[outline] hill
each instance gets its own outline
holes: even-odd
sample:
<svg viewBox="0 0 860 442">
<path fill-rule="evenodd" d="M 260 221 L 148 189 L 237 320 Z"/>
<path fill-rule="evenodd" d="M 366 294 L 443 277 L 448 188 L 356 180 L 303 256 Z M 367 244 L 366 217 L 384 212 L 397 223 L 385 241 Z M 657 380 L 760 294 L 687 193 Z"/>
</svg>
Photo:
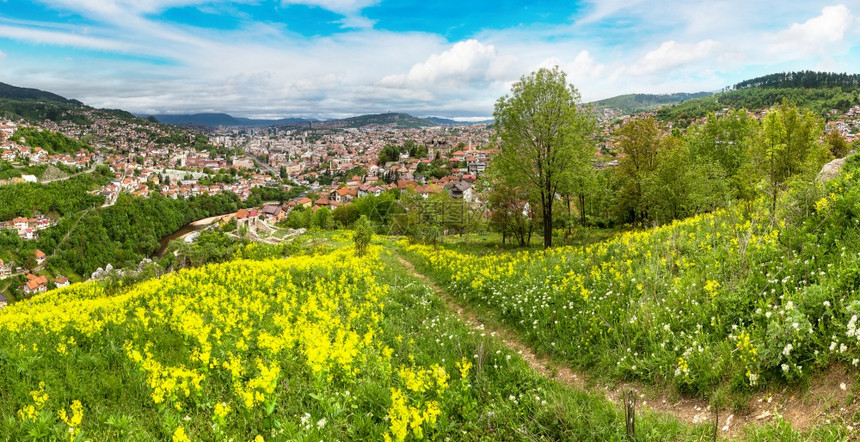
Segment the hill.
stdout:
<svg viewBox="0 0 860 442">
<path fill-rule="evenodd" d="M 348 118 L 322 121 L 313 119 L 291 118 L 286 118 L 274 120 L 234 117 L 225 113 L 203 113 L 199 114 L 177 114 L 173 115 L 163 114 L 150 116 L 157 121 L 166 124 L 206 127 L 210 128 L 219 126 L 238 127 L 309 127 L 325 129 L 360 128 L 370 126 L 385 126 L 399 129 L 429 127 L 444 125 L 492 124 L 492 120 L 476 122 L 464 122 L 451 119 L 432 117 L 421 118 L 401 113 L 370 114 Z"/>
<path fill-rule="evenodd" d="M 711 92 L 699 92 L 697 93 L 650 94 L 627 94 L 593 102 L 590 103 L 595 110 L 610 109 L 616 109 L 625 114 L 633 114 L 665 105 L 679 103 L 687 100 L 711 96 Z"/>
<path fill-rule="evenodd" d="M 368 256 L 357 258 L 351 246 L 321 255 L 273 259 L 275 247 L 257 244 L 242 252 L 264 261 L 242 260 L 178 272 L 131 286 L 109 281 L 76 284 L 0 310 L 0 416 L 0 437 L 4 440 L 287 440 L 437 440 L 476 437 L 498 439 L 515 433 L 529 439 L 586 440 L 595 434 L 619 441 L 624 436 L 624 416 L 600 395 L 582 393 L 540 377 L 516 354 L 493 337 L 472 330 L 452 316 L 429 288 L 404 273 L 400 263 L 375 245 Z M 704 429 L 681 426 L 669 417 L 648 415 L 638 420 L 653 435 L 672 440 L 704 438 Z"/>
<path fill-rule="evenodd" d="M 364 115 L 343 119 L 326 121 L 314 124 L 315 128 L 341 129 L 346 128 L 362 128 L 372 126 L 401 129 L 418 128 L 438 126 L 441 124 L 429 119 L 419 118 L 407 114 L 399 113 L 384 113 L 382 114 L 374 114 Z"/>
<path fill-rule="evenodd" d="M 76 100 L 71 100 L 56 94 L 36 89 L 16 87 L 5 83 L 0 82 L 0 99 L 21 100 L 52 101 L 67 104 L 80 105 L 83 104 Z"/>
<path fill-rule="evenodd" d="M 429 116 L 424 119 L 431 121 L 440 125 L 450 125 L 454 126 L 471 125 L 485 125 L 494 123 L 493 119 L 484 120 L 469 122 L 459 121 L 451 119 L 436 117 Z"/>
<path fill-rule="evenodd" d="M 143 120 L 126 111 L 117 109 L 96 109 L 86 105 L 79 101 L 65 98 L 56 94 L 36 89 L 16 87 L 0 82 L 0 117 L 9 118 L 16 120 L 20 119 L 32 124 L 37 124 L 44 121 L 62 122 L 67 121 L 80 125 L 92 125 L 91 116 L 99 116 L 116 119 L 128 122 L 143 122 Z"/>
<path fill-rule="evenodd" d="M 658 110 L 656 117 L 662 121 L 675 121 L 682 127 L 697 119 L 705 116 L 710 112 L 716 112 L 728 108 L 745 108 L 751 110 L 758 110 L 767 108 L 786 100 L 793 102 L 822 116 L 839 115 L 853 106 L 860 104 L 860 75 L 838 74 L 806 71 L 775 74 L 739 82 L 729 90 L 708 97 L 696 98 L 677 104 L 664 107 Z"/>
<path fill-rule="evenodd" d="M 271 120 L 267 119 L 254 119 L 235 117 L 225 113 L 199 113 L 197 114 L 160 114 L 151 116 L 161 123 L 177 125 L 189 125 L 213 127 L 221 126 L 236 127 L 265 127 L 278 125 L 301 124 L 316 121 L 315 120 L 296 118 L 288 118 Z"/>
<path fill-rule="evenodd" d="M 807 186 L 782 202 L 777 219 L 770 219 L 764 200 L 751 206 L 739 205 L 652 229 L 626 233 L 608 241 L 584 247 L 557 248 L 546 251 L 477 255 L 419 245 L 404 247 L 424 269 L 461 300 L 522 334 L 533 346 L 575 366 L 587 368 L 617 381 L 632 380 L 673 385 L 678 393 L 713 397 L 714 392 L 743 394 L 771 385 L 802 384 L 832 364 L 856 364 L 860 355 L 856 330 L 860 306 L 860 265 L 856 206 L 860 193 L 860 156 L 849 157 L 843 174 L 823 187 Z"/>
</svg>

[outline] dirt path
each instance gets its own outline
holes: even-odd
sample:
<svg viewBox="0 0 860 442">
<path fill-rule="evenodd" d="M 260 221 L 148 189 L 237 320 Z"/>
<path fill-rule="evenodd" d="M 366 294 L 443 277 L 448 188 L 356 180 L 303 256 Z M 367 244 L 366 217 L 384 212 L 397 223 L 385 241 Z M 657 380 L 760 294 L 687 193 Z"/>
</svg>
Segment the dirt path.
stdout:
<svg viewBox="0 0 860 442">
<path fill-rule="evenodd" d="M 513 351 L 517 353 L 539 374 L 580 390 L 601 393 L 610 401 L 621 406 L 621 393 L 630 389 L 639 396 L 637 407 L 672 415 L 680 421 L 690 424 L 714 424 L 715 415 L 707 401 L 696 398 L 685 398 L 636 383 L 619 383 L 610 385 L 596 385 L 586 373 L 576 371 L 567 366 L 538 355 L 512 332 L 497 322 L 484 320 L 467 308 L 453 300 L 451 296 L 428 277 L 418 272 L 411 262 L 402 257 L 397 258 L 410 274 L 424 281 L 439 297 L 464 323 L 495 336 Z M 804 392 L 785 390 L 757 393 L 745 405 L 745 413 L 736 415 L 725 409 L 719 410 L 718 432 L 721 439 L 731 439 L 741 436 L 743 427 L 749 424 L 764 424 L 772 421 L 779 415 L 789 422 L 795 430 L 802 430 L 836 419 L 860 430 L 860 425 L 849 420 L 860 408 L 856 402 L 846 406 L 850 401 L 854 379 L 852 371 L 846 367 L 833 367 L 812 380 L 810 388 Z"/>
</svg>

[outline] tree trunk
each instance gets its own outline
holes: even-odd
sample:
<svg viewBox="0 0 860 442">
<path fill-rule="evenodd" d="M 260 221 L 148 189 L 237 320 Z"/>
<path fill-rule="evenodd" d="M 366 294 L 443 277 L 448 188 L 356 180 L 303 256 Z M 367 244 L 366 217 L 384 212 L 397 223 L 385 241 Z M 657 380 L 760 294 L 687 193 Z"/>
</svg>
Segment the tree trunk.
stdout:
<svg viewBox="0 0 860 442">
<path fill-rule="evenodd" d="M 552 247 L 552 203 L 552 196 L 550 195 L 546 198 L 549 201 L 544 201 L 543 213 L 544 241 L 544 247 L 548 248 Z"/>
<path fill-rule="evenodd" d="M 580 206 L 580 217 L 581 225 L 584 226 L 586 225 L 585 206 L 585 194 L 581 194 L 577 197 L 579 198 Z"/>
<path fill-rule="evenodd" d="M 566 235 L 568 239 L 572 236 L 572 231 L 571 231 L 573 215 L 572 214 L 572 208 L 570 195 L 566 195 L 566 202 L 568 214 L 567 213 L 566 231 Z"/>
</svg>

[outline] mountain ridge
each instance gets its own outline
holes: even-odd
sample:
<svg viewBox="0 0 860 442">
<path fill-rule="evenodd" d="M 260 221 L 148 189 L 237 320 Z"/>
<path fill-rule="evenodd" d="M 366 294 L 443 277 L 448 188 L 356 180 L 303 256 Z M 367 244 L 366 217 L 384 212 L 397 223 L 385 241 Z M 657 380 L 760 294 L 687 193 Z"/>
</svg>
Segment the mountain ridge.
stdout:
<svg viewBox="0 0 860 442">
<path fill-rule="evenodd" d="M 14 86 L 6 83 L 0 82 L 0 98 L 16 100 L 54 101 L 66 104 L 83 105 L 80 101 L 66 98 L 53 93 L 37 89 Z"/>
</svg>

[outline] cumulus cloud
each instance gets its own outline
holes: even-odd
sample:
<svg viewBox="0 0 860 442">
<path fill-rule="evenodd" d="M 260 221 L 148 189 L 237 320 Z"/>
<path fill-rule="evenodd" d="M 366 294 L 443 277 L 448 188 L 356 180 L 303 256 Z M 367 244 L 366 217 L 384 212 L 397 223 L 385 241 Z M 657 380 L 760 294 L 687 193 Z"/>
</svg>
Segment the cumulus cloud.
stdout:
<svg viewBox="0 0 860 442">
<path fill-rule="evenodd" d="M 771 44 L 769 49 L 772 54 L 799 55 L 821 55 L 831 52 L 834 46 L 844 41 L 846 34 L 855 22 L 855 18 L 845 4 L 823 7 L 820 15 L 812 18 L 802 23 L 794 23 L 788 28 L 769 37 Z"/>
<path fill-rule="evenodd" d="M 567 67 L 567 71 L 572 81 L 583 80 L 591 80 L 599 78 L 602 76 L 605 70 L 606 66 L 597 62 L 587 50 L 582 50 Z"/>
<path fill-rule="evenodd" d="M 477 82 L 491 81 L 503 74 L 506 58 L 500 57 L 494 45 L 485 45 L 476 40 L 467 40 L 456 43 L 450 49 L 438 54 L 433 54 L 423 62 L 415 64 L 406 74 L 399 74 L 386 76 L 379 82 L 379 86 L 396 88 L 401 87 L 422 87 L 451 84 L 465 85 Z"/>
<path fill-rule="evenodd" d="M 731 0 L 717 2 L 698 0 L 681 4 L 667 0 L 586 0 L 586 6 L 565 24 L 523 23 L 511 27 L 479 29 L 457 41 L 449 41 L 444 30 L 397 32 L 374 29 L 374 22 L 362 14 L 381 0 L 278 0 L 264 4 L 273 8 L 299 5 L 332 11 L 344 29 L 328 36 L 299 35 L 286 21 L 260 19 L 227 0 L 35 0 L 61 12 L 54 17 L 48 14 L 39 22 L 13 18 L 16 12 L 4 11 L 0 20 L 0 38 L 31 44 L 33 55 L 15 51 L 15 62 L 0 62 L 0 77 L 15 84 L 49 90 L 98 106 L 123 108 L 141 113 L 223 111 L 239 115 L 286 115 L 327 117 L 392 110 L 428 115 L 488 115 L 494 102 L 521 76 L 540 67 L 560 66 L 587 102 L 623 93 L 650 93 L 709 90 L 759 75 L 787 69 L 785 60 L 792 60 L 792 68 L 857 71 L 857 60 L 843 55 L 859 44 L 851 25 L 860 23 L 843 4 L 823 8 L 827 3 Z M 179 23 L 161 19 L 161 13 L 176 7 L 197 7 L 209 14 L 238 15 L 237 28 L 223 29 L 204 23 Z M 67 52 L 69 60 L 40 56 L 42 47 L 87 49 Z M 259 0 L 240 0 L 260 5 Z M 68 16 L 84 18 L 66 21 Z"/>
<path fill-rule="evenodd" d="M 688 44 L 678 43 L 672 40 L 663 42 L 658 48 L 647 53 L 628 69 L 628 72 L 633 75 L 645 75 L 657 73 L 715 56 L 722 48 L 721 44 L 713 40 L 707 39 L 694 44 Z"/>
</svg>

